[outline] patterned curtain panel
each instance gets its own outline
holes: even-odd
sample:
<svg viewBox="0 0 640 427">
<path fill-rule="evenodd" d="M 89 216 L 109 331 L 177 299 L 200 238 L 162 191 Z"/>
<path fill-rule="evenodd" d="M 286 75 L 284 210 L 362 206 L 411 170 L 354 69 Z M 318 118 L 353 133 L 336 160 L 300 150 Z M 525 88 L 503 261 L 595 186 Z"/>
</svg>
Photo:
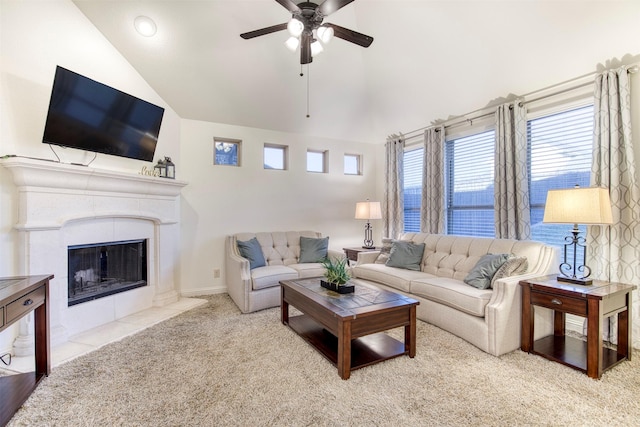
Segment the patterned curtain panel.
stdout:
<svg viewBox="0 0 640 427">
<path fill-rule="evenodd" d="M 605 71 L 596 77 L 594 99 L 595 121 L 591 185 L 608 187 L 612 205 L 613 226 L 588 226 L 589 259 L 587 264 L 591 267 L 596 279 L 633 284 L 638 284 L 640 277 L 640 188 L 636 171 L 632 141 L 630 95 L 630 85 L 627 67 L 623 67 L 616 70 Z M 632 325 L 633 347 L 640 348 L 640 301 L 637 290 L 633 292 Z M 617 328 L 612 321 L 609 337 L 603 337 L 617 343 L 615 333 Z"/>
<path fill-rule="evenodd" d="M 445 146 L 444 148 L 445 132 L 444 127 L 426 129 L 424 136 L 424 165 L 422 189 L 421 212 L 421 231 L 426 233 L 445 234 Z"/>
<path fill-rule="evenodd" d="M 494 185 L 495 233 L 497 238 L 523 239 L 529 239 L 531 235 L 527 156 L 526 111 L 520 100 L 497 107 L 496 116 L 495 168 Z"/>
<path fill-rule="evenodd" d="M 385 186 L 382 206 L 383 226 L 383 237 L 397 238 L 399 234 L 404 231 L 404 188 L 403 184 L 404 164 L 404 136 L 393 135 L 387 138 L 386 149 Z"/>
</svg>

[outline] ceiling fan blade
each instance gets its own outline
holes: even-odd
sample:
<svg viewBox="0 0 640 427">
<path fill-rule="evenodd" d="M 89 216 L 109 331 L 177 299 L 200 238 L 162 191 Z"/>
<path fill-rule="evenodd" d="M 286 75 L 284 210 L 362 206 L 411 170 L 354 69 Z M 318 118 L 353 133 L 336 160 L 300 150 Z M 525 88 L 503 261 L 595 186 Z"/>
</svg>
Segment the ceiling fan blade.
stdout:
<svg viewBox="0 0 640 427">
<path fill-rule="evenodd" d="M 326 0 L 318 6 L 318 10 L 322 13 L 323 16 L 326 16 L 338 10 L 354 1 L 355 0 Z"/>
<path fill-rule="evenodd" d="M 312 62 L 311 46 L 312 36 L 311 34 L 304 31 L 301 36 L 300 53 L 300 64 L 307 64 Z"/>
<path fill-rule="evenodd" d="M 297 4 L 295 3 L 291 0 L 276 0 L 278 3 L 287 9 L 292 13 L 298 12 L 302 12 L 301 11 Z"/>
<path fill-rule="evenodd" d="M 249 39 L 260 36 L 283 30 L 287 29 L 287 23 L 282 23 L 284 24 L 280 24 L 260 29 L 241 34 L 240 36 L 244 39 Z"/>
<path fill-rule="evenodd" d="M 323 25 L 330 27 L 334 29 L 334 36 L 366 48 L 370 46 L 374 40 L 373 37 L 339 26 L 337 25 L 327 23 Z"/>
</svg>

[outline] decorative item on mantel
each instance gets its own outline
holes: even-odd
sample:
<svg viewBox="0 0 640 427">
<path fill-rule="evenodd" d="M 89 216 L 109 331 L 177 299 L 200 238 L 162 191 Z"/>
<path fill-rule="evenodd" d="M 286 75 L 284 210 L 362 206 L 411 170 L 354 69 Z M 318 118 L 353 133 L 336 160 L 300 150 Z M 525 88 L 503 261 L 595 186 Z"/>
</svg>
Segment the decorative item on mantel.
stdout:
<svg viewBox="0 0 640 427">
<path fill-rule="evenodd" d="M 321 285 L 322 287 L 341 294 L 352 293 L 355 289 L 354 285 L 349 285 L 348 283 L 350 276 L 347 266 L 348 262 L 348 258 L 334 259 L 328 257 L 321 263 L 325 269 L 325 276 L 326 280 L 321 280 Z"/>
<path fill-rule="evenodd" d="M 579 236 L 578 224 L 604 225 L 613 223 L 611 205 L 608 189 L 599 187 L 580 188 L 577 184 L 573 189 L 548 190 L 543 219 L 543 223 L 559 223 L 574 224 L 572 231 L 572 236 L 565 236 L 564 255 L 563 261 L 560 265 L 560 274 L 557 278 L 558 281 L 584 285 L 591 285 L 593 281 L 589 277 L 592 271 L 586 264 L 586 238 Z M 580 249 L 582 250 L 582 265 L 578 265 L 577 254 Z M 568 259 L 568 249 L 572 249 L 572 265 Z"/>
<path fill-rule="evenodd" d="M 157 164 L 155 165 L 154 170 L 158 172 L 158 177 L 166 178 L 175 179 L 175 164 L 172 162 L 170 157 L 165 156 L 164 159 L 159 159 Z"/>
</svg>

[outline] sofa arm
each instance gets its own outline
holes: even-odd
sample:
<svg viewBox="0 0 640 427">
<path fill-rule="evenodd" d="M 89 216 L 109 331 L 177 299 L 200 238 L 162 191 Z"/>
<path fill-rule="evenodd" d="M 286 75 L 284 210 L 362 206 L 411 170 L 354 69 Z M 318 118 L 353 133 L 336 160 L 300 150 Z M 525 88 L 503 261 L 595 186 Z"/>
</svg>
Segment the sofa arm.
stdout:
<svg viewBox="0 0 640 427">
<path fill-rule="evenodd" d="M 356 255 L 358 255 L 356 266 L 359 265 L 366 264 L 370 264 L 374 263 L 380 253 L 379 249 L 378 251 L 372 251 L 360 252 Z"/>
<path fill-rule="evenodd" d="M 249 312 L 249 293 L 252 287 L 251 281 L 250 262 L 241 256 L 237 248 L 237 243 L 234 236 L 227 236 L 225 243 L 225 276 L 228 294 L 234 301 L 243 313 Z"/>
<path fill-rule="evenodd" d="M 485 309 L 485 318 L 488 328 L 488 352 L 494 355 L 499 356 L 517 349 L 521 347 L 521 334 L 522 316 L 521 312 L 522 296 L 520 281 L 540 276 L 540 273 L 527 273 L 522 275 L 508 277 L 497 280 L 493 285 L 493 293 L 490 300 Z M 549 324 L 548 318 L 544 323 Z M 548 329 L 547 325 L 542 328 Z"/>
</svg>

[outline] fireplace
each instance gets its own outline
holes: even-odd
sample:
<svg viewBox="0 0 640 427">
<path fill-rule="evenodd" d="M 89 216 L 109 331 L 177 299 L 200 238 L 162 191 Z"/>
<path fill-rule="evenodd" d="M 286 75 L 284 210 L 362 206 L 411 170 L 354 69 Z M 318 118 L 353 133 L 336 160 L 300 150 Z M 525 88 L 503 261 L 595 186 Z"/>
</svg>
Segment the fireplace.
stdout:
<svg viewBox="0 0 640 427">
<path fill-rule="evenodd" d="M 180 235 L 180 191 L 187 183 L 177 180 L 158 178 L 127 172 L 98 169 L 15 157 L 0 160 L 0 165 L 11 172 L 17 190 L 18 206 L 14 230 L 18 238 L 17 250 L 19 254 L 17 275 L 55 274 L 50 286 L 50 326 L 52 347 L 65 342 L 73 336 L 153 307 L 161 307 L 179 300 L 179 287 L 176 283 Z M 139 280 L 147 281 L 142 286 L 128 290 L 129 284 L 124 285 L 124 291 L 73 305 L 69 301 L 69 294 L 80 294 L 93 282 L 115 276 L 111 268 L 112 254 L 108 254 L 108 265 L 104 273 L 100 273 L 100 262 L 95 266 L 84 264 L 69 266 L 68 250 L 93 242 L 137 243 L 147 254 L 140 258 L 145 263 L 131 269 L 147 275 Z M 25 319 L 13 348 L 15 354 L 26 355 L 33 352 L 33 335 Z M 138 279 L 126 276 L 124 282 L 138 283 Z M 101 254 L 102 243 L 90 249 Z M 76 273 L 82 286 L 76 287 Z M 129 247 L 125 252 L 135 251 Z"/>
<path fill-rule="evenodd" d="M 113 242 L 68 246 L 68 307 L 140 287 L 147 286 L 147 239 Z"/>
</svg>

